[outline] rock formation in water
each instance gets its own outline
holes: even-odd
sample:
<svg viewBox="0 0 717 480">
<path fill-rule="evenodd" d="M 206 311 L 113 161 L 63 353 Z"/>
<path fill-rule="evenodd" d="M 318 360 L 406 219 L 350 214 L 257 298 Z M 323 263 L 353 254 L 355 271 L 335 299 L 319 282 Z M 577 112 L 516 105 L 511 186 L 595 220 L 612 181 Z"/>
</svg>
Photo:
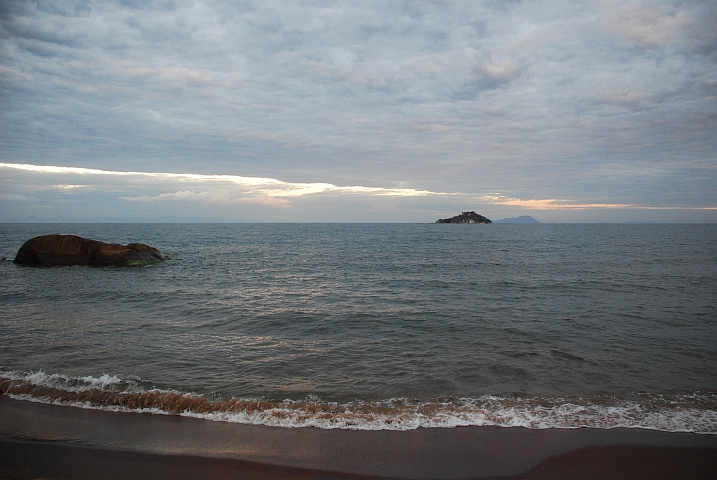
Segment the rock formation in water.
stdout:
<svg viewBox="0 0 717 480">
<path fill-rule="evenodd" d="M 75 235 L 44 235 L 26 241 L 19 250 L 13 262 L 30 266 L 56 266 L 79 265 L 125 267 L 138 266 L 143 266 L 164 261 L 168 259 L 160 251 L 150 246 L 139 243 L 132 243 L 125 246 L 118 244 L 111 244 L 83 238 Z"/>
<path fill-rule="evenodd" d="M 468 212 L 464 212 L 459 215 L 450 218 L 437 220 L 436 223 L 446 223 L 469 224 L 479 223 L 482 224 L 488 224 L 492 223 L 491 220 L 484 216 L 480 215 L 473 211 Z"/>
</svg>

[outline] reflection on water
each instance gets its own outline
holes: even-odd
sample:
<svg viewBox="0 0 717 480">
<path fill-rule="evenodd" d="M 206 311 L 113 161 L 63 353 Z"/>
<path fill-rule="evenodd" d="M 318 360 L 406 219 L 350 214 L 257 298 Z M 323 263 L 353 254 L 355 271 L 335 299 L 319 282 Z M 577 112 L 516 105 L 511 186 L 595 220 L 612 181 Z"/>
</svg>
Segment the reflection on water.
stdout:
<svg viewBox="0 0 717 480">
<path fill-rule="evenodd" d="M 144 394 L 154 389 L 202 398 L 213 406 L 233 400 L 326 405 L 382 405 L 394 398 L 415 405 L 439 405 L 443 399 L 526 398 L 571 398 L 576 406 L 602 405 L 601 397 L 630 402 L 639 393 L 672 398 L 714 394 L 717 383 L 717 228 L 713 225 L 411 225 L 12 225 L 0 225 L 0 254 L 11 259 L 24 240 L 45 233 L 73 233 L 108 242 L 145 242 L 172 256 L 169 262 L 138 269 L 70 267 L 35 269 L 0 261 L 0 366 L 4 372 L 61 374 L 69 378 L 107 375 L 138 382 Z"/>
</svg>

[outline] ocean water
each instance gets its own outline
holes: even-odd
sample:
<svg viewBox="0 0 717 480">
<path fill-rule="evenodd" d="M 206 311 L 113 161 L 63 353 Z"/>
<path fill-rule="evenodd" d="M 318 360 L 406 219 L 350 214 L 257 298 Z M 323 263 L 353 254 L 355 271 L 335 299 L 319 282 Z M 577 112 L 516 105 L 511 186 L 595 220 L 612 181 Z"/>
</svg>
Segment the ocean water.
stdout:
<svg viewBox="0 0 717 480">
<path fill-rule="evenodd" d="M 717 434 L 717 225 L 596 225 L 274 224 L 2 224 L 0 232 L 0 310 L 0 392 L 15 398 L 92 408 L 194 416 L 211 420 L 291 427 L 406 430 L 415 428 L 472 425 L 526 426 L 530 428 L 625 427 Z M 141 268 L 23 267 L 10 262 L 25 239 L 48 233 L 70 233 L 109 242 L 150 244 L 172 257 L 166 263 Z"/>
</svg>

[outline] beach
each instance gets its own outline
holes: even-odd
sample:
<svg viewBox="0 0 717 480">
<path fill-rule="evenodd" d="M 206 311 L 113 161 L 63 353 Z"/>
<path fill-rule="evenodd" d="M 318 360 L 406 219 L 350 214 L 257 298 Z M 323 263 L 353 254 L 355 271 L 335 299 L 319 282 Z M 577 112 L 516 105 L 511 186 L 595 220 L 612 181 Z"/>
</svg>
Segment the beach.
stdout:
<svg viewBox="0 0 717 480">
<path fill-rule="evenodd" d="M 545 1 L 452 1 L 0 0 L 0 414 L 0 479 L 368 479 L 421 480 L 558 479 L 717 479 L 717 0 Z"/>
<path fill-rule="evenodd" d="M 421 479 L 511 478 L 520 479 L 569 478 L 713 478 L 717 471 L 717 436 L 635 429 L 542 429 L 487 427 L 460 427 L 449 429 L 419 429 L 408 431 L 357 431 L 308 428 L 282 428 L 215 422 L 181 416 L 99 411 L 16 400 L 2 396 L 0 402 L 1 478 L 297 478 L 367 478 L 371 477 Z"/>
</svg>

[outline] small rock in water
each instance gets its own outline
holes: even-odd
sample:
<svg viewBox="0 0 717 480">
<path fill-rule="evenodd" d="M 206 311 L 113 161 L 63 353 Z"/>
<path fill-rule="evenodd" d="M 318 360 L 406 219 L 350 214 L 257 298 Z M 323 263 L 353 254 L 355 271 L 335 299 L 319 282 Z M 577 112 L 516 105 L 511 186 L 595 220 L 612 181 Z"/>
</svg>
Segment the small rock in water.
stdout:
<svg viewBox="0 0 717 480">
<path fill-rule="evenodd" d="M 26 241 L 19 250 L 13 262 L 29 266 L 56 266 L 79 265 L 127 267 L 132 266 L 144 266 L 164 261 L 168 258 L 155 248 L 141 243 L 132 243 L 125 246 L 118 244 L 110 244 L 73 235 L 44 235 Z"/>
</svg>

